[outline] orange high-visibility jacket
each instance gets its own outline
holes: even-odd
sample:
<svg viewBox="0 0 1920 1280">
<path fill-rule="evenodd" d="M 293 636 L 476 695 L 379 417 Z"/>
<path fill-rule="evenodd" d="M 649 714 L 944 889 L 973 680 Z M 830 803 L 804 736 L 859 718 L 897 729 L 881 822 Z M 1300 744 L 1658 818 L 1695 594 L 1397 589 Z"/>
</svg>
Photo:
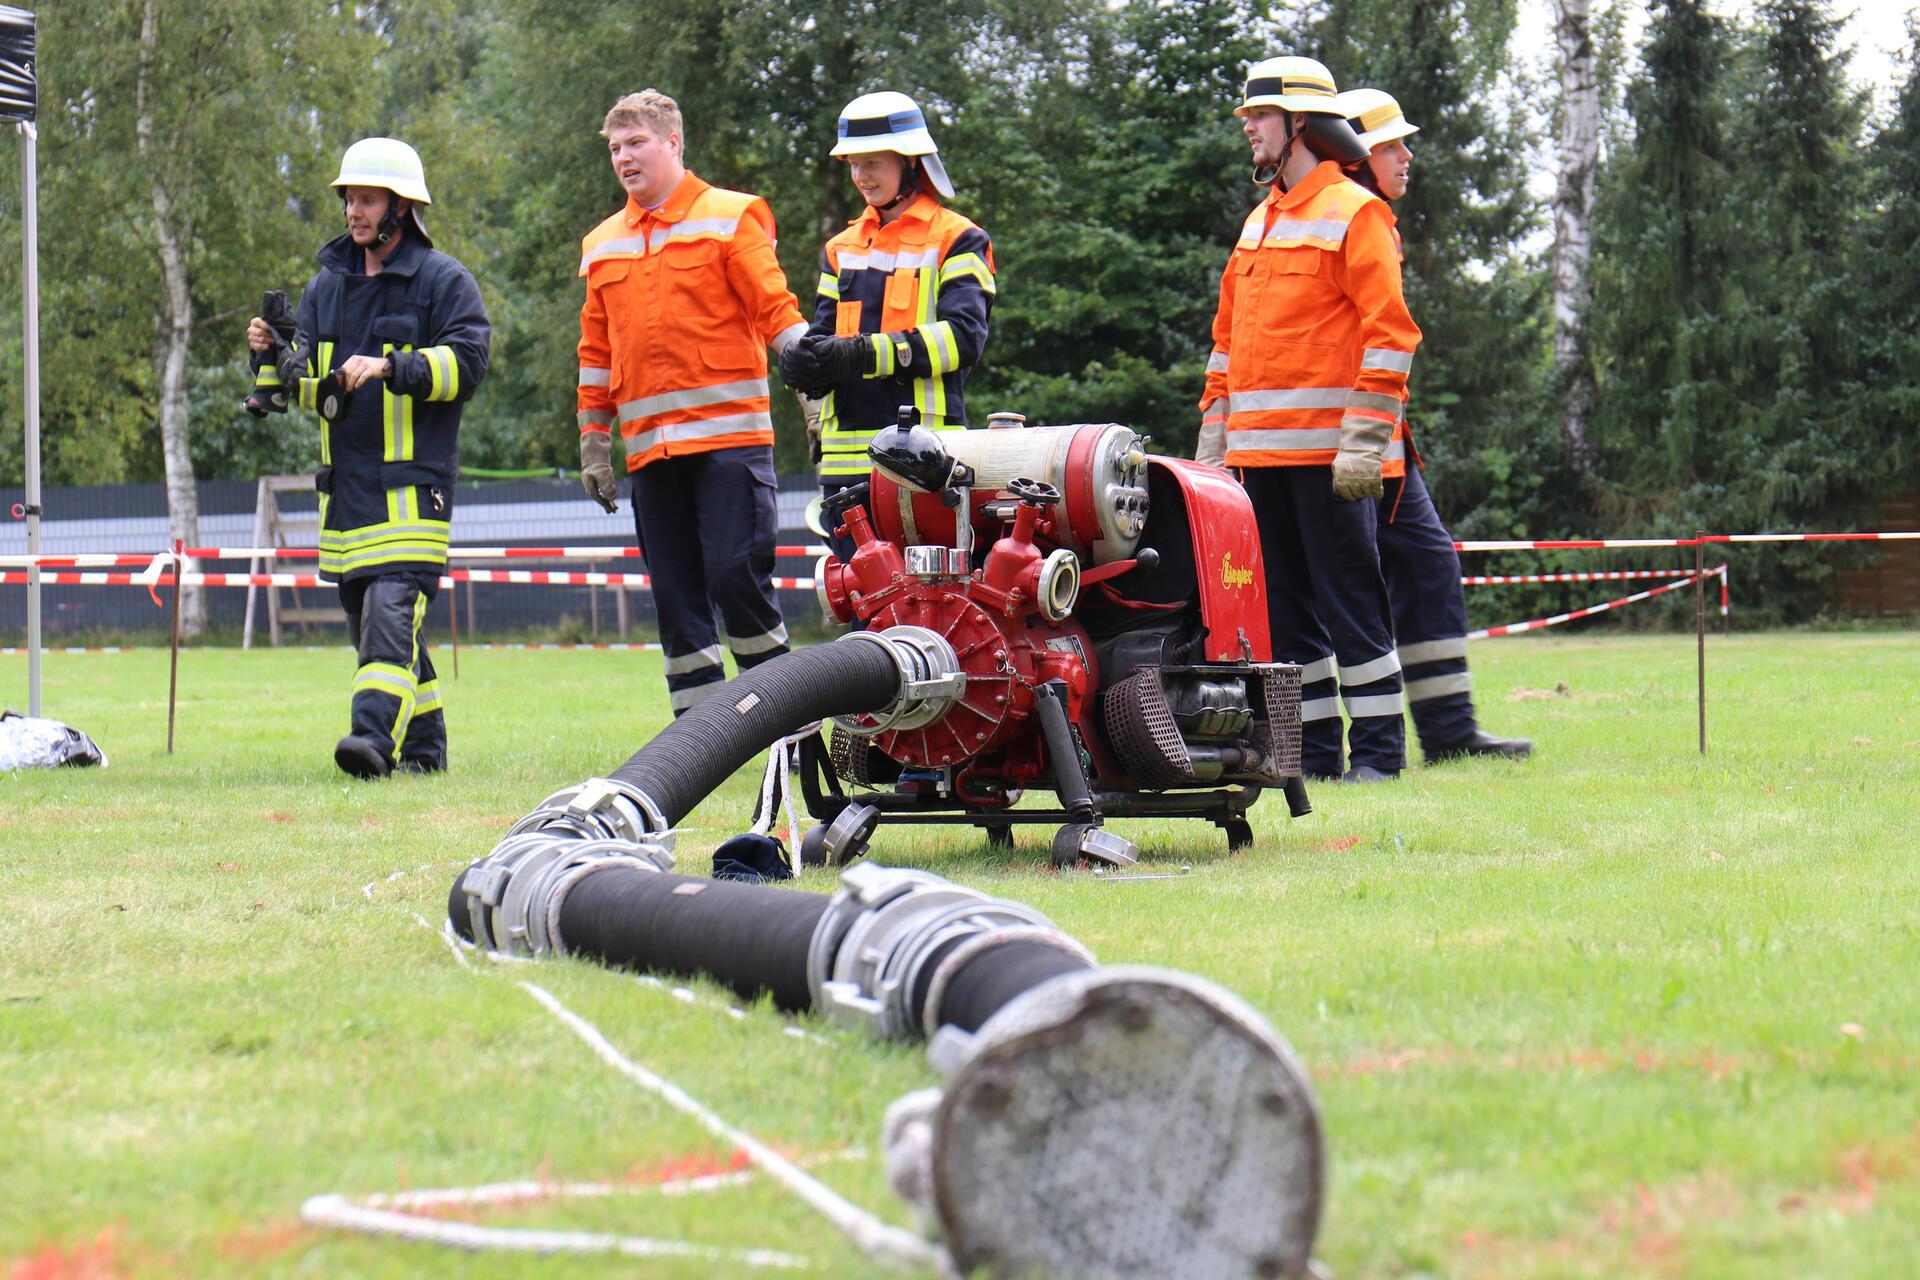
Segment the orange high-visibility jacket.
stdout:
<svg viewBox="0 0 1920 1280">
<path fill-rule="evenodd" d="M 578 418 L 581 431 L 608 431 L 617 420 L 624 440 L 629 472 L 662 458 L 740 446 L 773 444 L 766 348 L 782 349 L 807 327 L 774 253 L 775 222 L 768 204 L 756 195 L 715 188 L 689 172 L 659 209 L 644 209 L 632 201 L 583 238 L 579 274 L 587 280 L 579 346 Z"/>
<path fill-rule="evenodd" d="M 1404 476 L 1406 447 L 1404 413 L 1408 373 L 1422 334 L 1405 307 L 1393 217 L 1385 201 L 1344 177 L 1337 163 L 1323 162 L 1291 191 L 1276 190 L 1248 217 L 1223 275 L 1202 402 L 1203 421 L 1225 421 L 1228 467 L 1331 465 L 1338 450 L 1343 420 L 1374 419 L 1395 423 L 1382 468 L 1384 477 Z"/>
</svg>

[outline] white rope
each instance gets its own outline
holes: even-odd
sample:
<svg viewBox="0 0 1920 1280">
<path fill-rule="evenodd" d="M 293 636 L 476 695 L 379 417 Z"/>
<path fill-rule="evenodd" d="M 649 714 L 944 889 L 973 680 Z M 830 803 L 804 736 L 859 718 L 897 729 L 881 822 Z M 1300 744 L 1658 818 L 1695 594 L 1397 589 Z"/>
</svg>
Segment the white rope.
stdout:
<svg viewBox="0 0 1920 1280">
<path fill-rule="evenodd" d="M 800 832 L 792 798 L 792 788 L 788 781 L 791 769 L 798 767 L 801 741 L 819 732 L 824 721 L 815 721 L 795 733 L 782 738 L 769 746 L 757 810 L 749 834 L 771 836 L 776 814 L 774 796 L 777 790 L 786 817 L 789 840 L 786 852 L 792 873 L 797 879 L 802 869 Z"/>
<path fill-rule="evenodd" d="M 591 1024 L 574 1013 L 538 984 L 523 982 L 518 984 L 581 1039 L 602 1061 L 679 1111 L 695 1119 L 706 1131 L 744 1151 L 750 1160 L 819 1213 L 866 1254 L 894 1267 L 940 1267 L 943 1261 L 939 1251 L 917 1235 L 888 1224 L 840 1196 L 756 1138 L 732 1126 L 671 1082 L 628 1059 Z"/>
<path fill-rule="evenodd" d="M 313 1225 L 341 1228 L 368 1234 L 392 1236 L 416 1242 L 442 1244 L 470 1250 L 489 1249 L 523 1252 L 617 1253 L 641 1257 L 684 1257 L 761 1268 L 800 1269 L 813 1265 L 807 1258 L 770 1249 L 739 1249 L 608 1233 L 516 1228 L 491 1228 L 468 1223 L 445 1221 L 357 1203 L 338 1193 L 310 1197 L 301 1207 L 301 1219 Z"/>
<path fill-rule="evenodd" d="M 953 1273 L 946 1252 L 910 1231 L 891 1225 L 839 1195 L 753 1136 L 732 1126 L 672 1082 L 628 1059 L 596 1028 L 539 985 L 523 981 L 517 984 L 565 1025 L 604 1062 L 726 1142 L 822 1216 L 869 1257 L 892 1267 Z M 380 1206 L 406 1204 L 408 1192 L 356 1202 L 336 1192 L 310 1198 L 302 1206 L 301 1217 L 312 1224 L 473 1249 L 487 1248 L 541 1252 L 615 1252 L 637 1256 L 672 1256 L 707 1259 L 759 1267 L 803 1267 L 812 1265 L 805 1259 L 767 1249 L 721 1249 L 684 1242 L 600 1233 L 489 1228 L 418 1217 Z M 460 938 L 448 920 L 437 933 L 464 969 L 478 973 L 465 952 L 480 949 Z M 710 1003 L 688 989 L 671 986 L 645 974 L 640 981 L 692 1003 Z M 525 958 L 484 951 L 488 960 L 525 962 Z M 424 917 L 414 912 L 413 919 L 430 932 L 436 932 Z M 786 1032 L 819 1041 L 802 1029 L 789 1027 Z"/>
</svg>

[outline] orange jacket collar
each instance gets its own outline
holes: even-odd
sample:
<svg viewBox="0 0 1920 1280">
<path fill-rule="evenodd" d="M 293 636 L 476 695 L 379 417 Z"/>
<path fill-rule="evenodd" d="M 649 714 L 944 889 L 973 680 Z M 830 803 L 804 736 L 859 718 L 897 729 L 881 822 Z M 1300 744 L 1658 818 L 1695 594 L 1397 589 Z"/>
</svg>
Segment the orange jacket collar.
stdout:
<svg viewBox="0 0 1920 1280">
<path fill-rule="evenodd" d="M 912 220 L 925 225 L 930 223 L 942 207 L 936 198 L 921 190 L 902 212 L 896 222 Z M 869 204 L 854 222 L 870 235 L 878 232 L 881 226 L 879 211 Z"/>
<path fill-rule="evenodd" d="M 693 203 L 710 185 L 688 170 L 670 195 L 658 209 L 648 209 L 640 205 L 630 195 L 627 204 L 627 220 L 630 225 L 637 225 L 640 220 L 649 216 L 664 222 L 675 223 L 684 219 Z"/>
<path fill-rule="evenodd" d="M 1329 160 L 1320 163 L 1296 186 L 1282 193 L 1276 184 L 1268 199 L 1279 209 L 1286 209 L 1296 207 L 1335 182 L 1345 180 L 1345 173 L 1336 162 Z"/>
</svg>

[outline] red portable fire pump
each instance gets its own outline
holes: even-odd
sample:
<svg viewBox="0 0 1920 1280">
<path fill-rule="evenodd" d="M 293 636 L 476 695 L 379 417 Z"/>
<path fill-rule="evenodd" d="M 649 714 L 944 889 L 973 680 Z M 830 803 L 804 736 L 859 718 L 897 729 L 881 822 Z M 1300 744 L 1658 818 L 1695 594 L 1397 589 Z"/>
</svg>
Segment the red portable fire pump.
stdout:
<svg viewBox="0 0 1920 1280">
<path fill-rule="evenodd" d="M 1251 843 L 1247 811 L 1265 787 L 1282 787 L 1295 816 L 1309 811 L 1299 768 L 1299 667 L 1271 661 L 1261 551 L 1249 498 L 1230 475 L 1204 464 L 1147 453 L 1145 439 L 1121 424 L 1069 425 L 934 434 L 902 410 L 900 423 L 875 435 L 870 478 L 828 499 L 822 514 L 834 536 L 852 541 L 849 558 L 823 557 L 814 573 L 824 610 L 893 651 L 906 672 L 899 697 L 879 712 L 835 717 L 824 752 L 817 737 L 801 742 L 802 792 L 816 824 L 802 843 L 806 860 L 838 864 L 858 854 L 881 823 L 965 822 L 984 827 L 994 843 L 1010 844 L 1013 823 L 1060 823 L 1052 851 L 1054 863 L 1131 863 L 1135 846 L 1101 826 L 1111 817 L 1197 817 L 1222 827 L 1232 849 Z M 1056 791 L 1059 808 L 1015 808 L 1025 791 L 1038 784 Z"/>
</svg>

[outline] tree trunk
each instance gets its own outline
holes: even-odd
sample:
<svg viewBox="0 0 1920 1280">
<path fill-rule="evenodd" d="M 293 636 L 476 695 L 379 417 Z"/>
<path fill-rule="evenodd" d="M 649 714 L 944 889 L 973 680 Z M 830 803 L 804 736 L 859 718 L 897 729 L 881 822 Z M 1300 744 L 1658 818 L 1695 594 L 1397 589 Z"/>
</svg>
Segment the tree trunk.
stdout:
<svg viewBox="0 0 1920 1280">
<path fill-rule="evenodd" d="M 1562 108 L 1557 151 L 1558 172 L 1553 204 L 1555 232 L 1552 265 L 1555 369 L 1566 395 L 1563 437 L 1571 466 L 1581 474 L 1591 470 L 1594 461 L 1587 431 L 1596 389 L 1586 341 L 1586 317 L 1590 301 L 1591 221 L 1598 156 L 1599 90 L 1588 0 L 1555 0 L 1555 34 L 1561 57 Z"/>
<path fill-rule="evenodd" d="M 176 209 L 164 182 L 160 151 L 155 142 L 151 83 L 157 35 L 156 0 L 145 0 L 136 95 L 136 128 L 138 147 L 151 188 L 155 238 L 161 261 L 164 299 L 158 316 L 160 335 L 156 356 L 170 535 L 190 547 L 199 545 L 196 481 L 189 449 L 188 360 L 193 327 L 191 294 L 184 249 L 189 232 L 176 222 Z M 185 591 L 181 600 L 181 634 L 193 636 L 204 631 L 207 619 L 204 592 L 197 588 Z"/>
</svg>

